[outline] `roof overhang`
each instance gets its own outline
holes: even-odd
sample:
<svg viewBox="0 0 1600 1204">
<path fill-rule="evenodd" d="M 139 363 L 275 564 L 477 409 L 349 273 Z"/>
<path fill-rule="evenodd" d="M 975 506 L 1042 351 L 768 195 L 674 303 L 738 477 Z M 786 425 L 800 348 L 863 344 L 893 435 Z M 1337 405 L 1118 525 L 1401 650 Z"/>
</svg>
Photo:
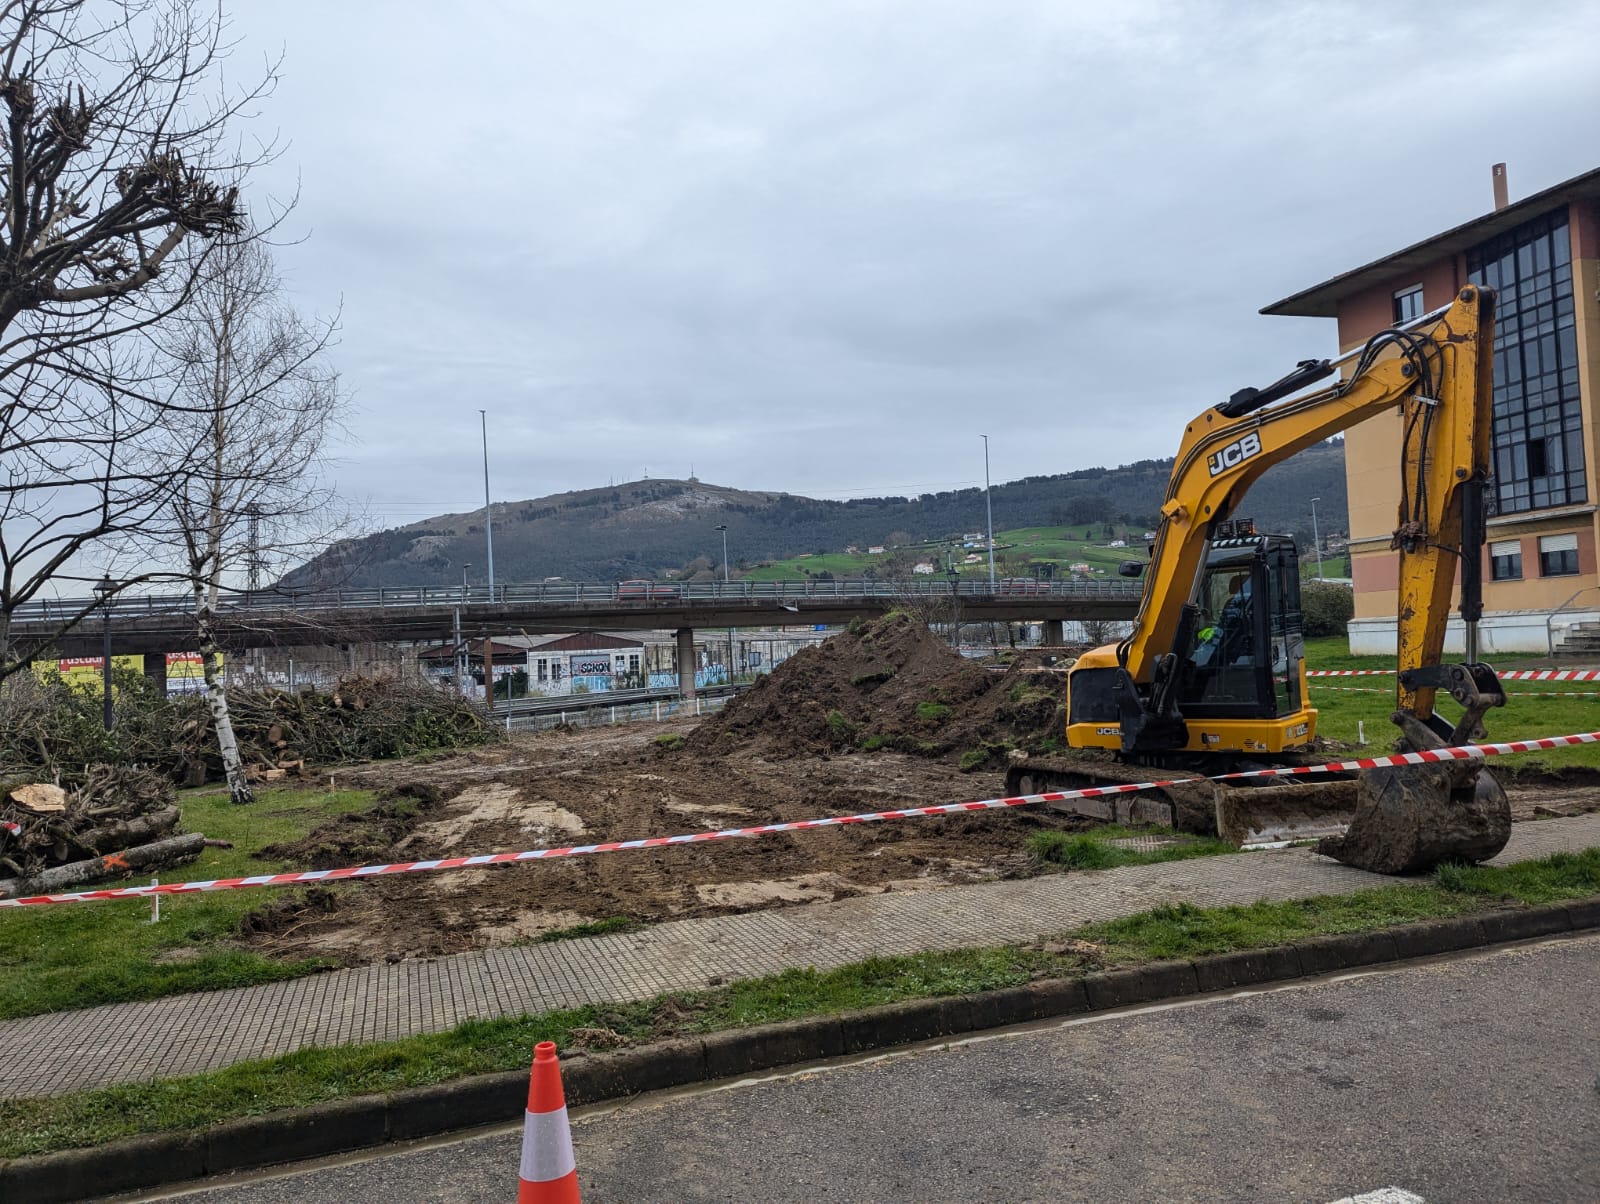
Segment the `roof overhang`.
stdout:
<svg viewBox="0 0 1600 1204">
<path fill-rule="evenodd" d="M 1262 308 L 1260 314 L 1278 316 L 1335 317 L 1341 301 L 1387 279 L 1417 271 L 1504 232 L 1552 208 L 1575 201 L 1600 199 L 1600 169 L 1596 169 L 1410 246 L 1395 253 L 1339 275 Z"/>
</svg>

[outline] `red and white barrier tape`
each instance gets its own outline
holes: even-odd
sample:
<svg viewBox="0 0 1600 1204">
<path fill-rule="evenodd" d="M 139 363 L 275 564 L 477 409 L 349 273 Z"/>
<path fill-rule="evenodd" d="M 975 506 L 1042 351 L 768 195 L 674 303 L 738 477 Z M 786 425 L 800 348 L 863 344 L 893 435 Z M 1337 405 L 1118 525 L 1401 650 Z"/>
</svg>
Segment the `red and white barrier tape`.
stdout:
<svg viewBox="0 0 1600 1204">
<path fill-rule="evenodd" d="M 1392 766 L 1466 760 L 1600 742 L 1599 731 L 1521 741 L 1474 745 L 1363 758 L 1304 766 L 1279 767 L 1205 777 L 1197 776 L 848 815 L 615 842 L 334 869 L 261 875 L 240 878 L 168 883 L 6 899 L 0 899 L 0 908 L 285 885 L 317 884 L 355 878 L 500 865 L 647 848 L 657 848 L 882 821 L 1000 809 L 1080 798 L 1091 798 L 1206 782 L 1278 776 L 1300 776 Z"/>
<path fill-rule="evenodd" d="M 20 834 L 21 830 L 20 824 L 9 821 L 0 821 L 0 828 L 3 828 L 15 835 Z"/>
<path fill-rule="evenodd" d="M 1506 697 L 1551 698 L 1578 697 L 1600 697 L 1600 691 L 1505 691 Z M 1395 690 L 1379 687 L 1353 687 L 1329 685 L 1322 682 L 1314 682 L 1316 688 L 1338 692 L 1358 692 L 1393 696 Z"/>
<path fill-rule="evenodd" d="M 1502 680 L 1549 681 L 1600 681 L 1600 670 L 1523 670 L 1500 672 L 1496 675 Z M 1357 676 L 1393 676 L 1399 671 L 1394 669 L 1370 669 L 1366 670 L 1306 670 L 1307 678 Z"/>
</svg>

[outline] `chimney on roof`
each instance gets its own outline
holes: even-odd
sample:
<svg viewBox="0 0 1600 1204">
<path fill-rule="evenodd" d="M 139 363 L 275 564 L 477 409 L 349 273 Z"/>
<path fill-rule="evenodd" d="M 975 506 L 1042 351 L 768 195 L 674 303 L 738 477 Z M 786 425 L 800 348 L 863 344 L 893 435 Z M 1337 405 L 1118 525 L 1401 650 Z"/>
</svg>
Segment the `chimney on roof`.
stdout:
<svg viewBox="0 0 1600 1204">
<path fill-rule="evenodd" d="M 1509 204 L 1507 172 L 1505 163 L 1498 163 L 1492 166 L 1492 174 L 1494 205 L 1496 211 L 1504 209 Z"/>
</svg>

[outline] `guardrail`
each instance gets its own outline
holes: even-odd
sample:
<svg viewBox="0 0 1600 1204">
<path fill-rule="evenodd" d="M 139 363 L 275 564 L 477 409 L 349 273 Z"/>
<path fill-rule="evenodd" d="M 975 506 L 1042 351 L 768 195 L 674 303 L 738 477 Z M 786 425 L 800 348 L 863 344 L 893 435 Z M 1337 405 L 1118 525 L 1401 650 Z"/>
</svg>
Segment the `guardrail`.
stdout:
<svg viewBox="0 0 1600 1204">
<path fill-rule="evenodd" d="M 611 604 L 650 610 L 677 603 L 756 601 L 794 601 L 815 599 L 955 597 L 981 600 L 1112 598 L 1138 599 L 1143 587 L 1137 580 L 1073 580 L 1063 582 L 999 581 L 992 589 L 988 581 L 858 581 L 655 583 L 647 590 L 605 582 L 550 582 L 463 586 L 386 587 L 309 592 L 260 591 L 238 595 L 221 603 L 218 610 L 260 612 L 545 603 L 554 605 Z M 135 617 L 193 613 L 193 595 L 119 594 L 103 605 L 88 597 L 43 600 L 21 606 L 12 616 L 13 622 L 61 620 L 91 610 L 96 616 Z"/>
</svg>

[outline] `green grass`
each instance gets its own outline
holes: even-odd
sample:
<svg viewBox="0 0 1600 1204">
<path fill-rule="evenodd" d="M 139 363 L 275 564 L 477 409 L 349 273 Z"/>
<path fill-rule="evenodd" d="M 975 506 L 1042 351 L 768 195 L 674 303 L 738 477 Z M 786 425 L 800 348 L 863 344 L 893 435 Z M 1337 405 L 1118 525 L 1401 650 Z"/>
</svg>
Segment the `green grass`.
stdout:
<svg viewBox="0 0 1600 1204">
<path fill-rule="evenodd" d="M 1543 902 L 1600 895 L 1600 849 L 1501 868 L 1443 867 L 1433 882 L 1382 887 L 1344 896 L 1218 908 L 1169 905 L 1126 918 L 1082 927 L 1056 941 L 874 959 L 828 971 L 796 970 L 704 991 L 676 993 L 633 1004 L 584 1007 L 513 1019 L 469 1022 L 447 1032 L 386 1043 L 304 1051 L 188 1077 L 50 1097 L 0 1100 L 0 1159 L 94 1144 L 145 1132 L 199 1128 L 229 1119 L 355 1095 L 393 1091 L 486 1072 L 524 1069 L 536 1042 L 550 1039 L 565 1049 L 595 1049 L 938 996 L 964 995 L 1105 968 L 1272 946 L 1321 935 L 1360 932 L 1502 906 L 1508 901 Z"/>
<path fill-rule="evenodd" d="M 266 982 L 305 974 L 328 963 L 318 960 L 280 962 L 233 946 L 241 919 L 269 899 L 263 891 L 247 890 L 162 898 L 160 923 L 149 924 L 151 905 L 148 899 L 119 900 L 8 911 L 0 916 L 0 1018 Z M 234 842 L 233 849 L 206 848 L 198 861 L 159 876 L 169 882 L 251 875 L 293 867 L 248 856 L 254 849 L 301 836 L 334 815 L 372 805 L 370 791 L 263 790 L 252 806 L 231 806 L 224 791 L 180 795 L 183 829 Z"/>
<path fill-rule="evenodd" d="M 1170 830 L 1158 829 L 1135 830 L 1110 825 L 1087 832 L 1073 833 L 1050 830 L 1034 831 L 1028 838 L 1028 849 L 1042 863 L 1080 870 L 1104 869 L 1130 865 L 1143 865 L 1239 852 L 1237 847 L 1225 841 L 1208 837 L 1183 837 L 1179 843 L 1148 850 L 1120 847 L 1109 842 L 1115 839 L 1154 834 L 1171 835 Z"/>
<path fill-rule="evenodd" d="M 545 932 L 537 938 L 538 942 L 545 943 L 631 931 L 641 926 L 641 922 L 628 916 L 616 915 L 604 919 Z"/>
<path fill-rule="evenodd" d="M 1489 710 L 1484 719 L 1492 743 L 1597 730 L 1600 726 L 1600 699 L 1592 697 L 1562 697 L 1558 690 L 1585 690 L 1591 683 L 1508 681 L 1506 706 Z M 1364 725 L 1368 748 L 1377 752 L 1387 751 L 1399 732 L 1388 720 L 1395 704 L 1395 678 L 1307 678 L 1310 700 L 1318 711 L 1317 735 L 1351 746 L 1357 745 L 1360 725 Z M 1600 744 L 1496 758 L 1492 763 L 1496 771 L 1511 776 L 1547 768 L 1576 767 L 1600 768 Z M 1306 664 L 1311 669 L 1394 669 L 1393 657 L 1349 655 L 1344 636 L 1307 641 Z M 1452 721 L 1461 711 L 1447 696 L 1437 702 L 1438 711 Z M 1495 665 L 1499 669 L 1510 668 L 1510 662 Z"/>
</svg>

